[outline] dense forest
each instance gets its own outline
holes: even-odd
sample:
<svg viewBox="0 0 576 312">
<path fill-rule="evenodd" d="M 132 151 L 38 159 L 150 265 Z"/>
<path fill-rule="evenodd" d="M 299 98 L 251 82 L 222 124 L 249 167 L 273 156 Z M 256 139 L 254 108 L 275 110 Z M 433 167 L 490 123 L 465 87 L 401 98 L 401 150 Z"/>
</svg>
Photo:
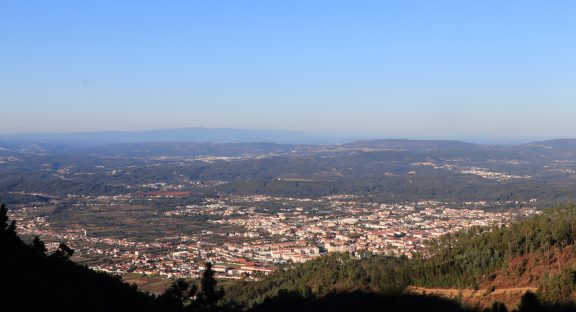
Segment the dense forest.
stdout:
<svg viewBox="0 0 576 312">
<path fill-rule="evenodd" d="M 225 299 L 243 306 L 251 307 L 263 302 L 268 298 L 272 298 L 284 294 L 290 294 L 304 297 L 317 296 L 321 297 L 329 294 L 358 291 L 389 294 L 391 295 L 402 294 L 410 281 L 407 267 L 409 263 L 407 258 L 385 257 L 370 257 L 359 260 L 347 253 L 336 253 L 291 268 L 287 268 L 270 277 L 265 278 L 257 282 L 241 282 L 226 289 L 226 295 Z"/>
<path fill-rule="evenodd" d="M 415 255 L 415 259 L 411 261 L 411 282 L 416 285 L 432 287 L 464 287 L 473 288 L 477 286 L 498 268 L 504 265 L 513 257 L 530 253 L 536 253 L 544 256 L 553 249 L 561 250 L 574 244 L 576 237 L 576 205 L 568 204 L 549 209 L 541 214 L 507 226 L 488 228 L 476 227 L 458 233 L 454 235 L 447 235 L 429 242 L 428 255 Z M 567 268 L 566 275 L 573 276 L 576 270 Z M 562 294 L 566 291 L 548 289 L 548 292 Z M 571 290 L 575 289 L 574 280 L 568 285 L 564 285 Z"/>
</svg>

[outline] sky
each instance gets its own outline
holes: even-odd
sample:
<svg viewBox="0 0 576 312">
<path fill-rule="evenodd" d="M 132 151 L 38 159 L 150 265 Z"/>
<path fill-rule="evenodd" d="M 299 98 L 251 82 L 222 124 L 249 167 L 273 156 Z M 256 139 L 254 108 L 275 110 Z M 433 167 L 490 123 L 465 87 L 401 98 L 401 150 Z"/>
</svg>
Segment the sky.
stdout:
<svg viewBox="0 0 576 312">
<path fill-rule="evenodd" d="M 0 5 L 0 133 L 136 130 L 189 127 L 224 127 L 254 129 L 281 129 L 320 133 L 359 134 L 387 137 L 576 137 L 576 1 L 361 1 L 246 1 L 242 0 L 178 1 L 49 1 L 3 0 Z"/>
</svg>

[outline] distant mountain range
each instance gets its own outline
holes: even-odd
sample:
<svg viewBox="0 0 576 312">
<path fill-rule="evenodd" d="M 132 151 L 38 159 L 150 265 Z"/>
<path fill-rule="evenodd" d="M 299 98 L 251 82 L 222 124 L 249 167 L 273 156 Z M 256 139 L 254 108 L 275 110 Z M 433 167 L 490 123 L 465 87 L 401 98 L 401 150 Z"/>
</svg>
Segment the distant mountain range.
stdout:
<svg viewBox="0 0 576 312">
<path fill-rule="evenodd" d="M 222 143 L 240 143 L 267 142 L 283 144 L 323 144 L 348 142 L 355 139 L 351 137 L 342 137 L 312 134 L 303 132 L 282 130 L 254 130 L 248 129 L 214 128 L 191 127 L 187 128 L 167 129 L 140 131 L 113 131 L 66 133 L 39 133 L 0 135 L 0 142 L 27 142 L 57 144 L 92 145 L 123 143 L 175 142 L 199 142 Z"/>
<path fill-rule="evenodd" d="M 480 139 L 445 140 L 431 139 L 382 139 L 375 136 L 361 135 L 343 135 L 319 134 L 296 131 L 282 130 L 265 130 L 222 128 L 188 127 L 190 128 L 182 128 L 136 131 L 108 131 L 61 133 L 34 133 L 0 134 L 0 150 L 16 146 L 39 144 L 32 149 L 40 150 L 45 146 L 93 146 L 126 143 L 161 143 L 169 142 L 174 143 L 183 142 L 224 144 L 225 143 L 266 143 L 304 145 L 337 145 L 343 148 L 350 148 L 357 149 L 368 148 L 404 150 L 469 149 L 478 148 L 495 142 L 504 143 L 498 140 Z M 543 141 L 529 144 L 535 146 L 545 141 L 548 146 L 557 148 L 565 146 L 569 139 L 556 139 L 558 140 Z M 507 140 L 502 146 L 521 146 L 520 139 L 513 141 Z M 576 146 L 576 139 L 571 145 Z M 527 139 L 523 142 L 534 141 Z M 475 142 L 482 144 L 469 143 L 467 142 Z"/>
<path fill-rule="evenodd" d="M 526 157 L 537 154 L 560 159 L 572 159 L 576 157 L 576 139 L 558 139 L 520 144 L 480 144 L 454 140 L 371 139 L 340 138 L 297 132 L 277 130 L 256 130 L 217 128 L 183 128 L 132 132 L 89 132 L 81 133 L 0 135 L 0 156 L 22 153 L 32 154 L 89 152 L 96 155 L 119 155 L 134 156 L 167 155 L 190 156 L 207 155 L 230 156 L 240 156 L 250 154 L 303 155 L 312 155 L 322 153 L 377 152 L 393 151 L 402 152 L 423 152 L 444 151 L 450 154 L 475 153 L 490 153 L 501 156 L 505 154 L 509 157 Z"/>
</svg>

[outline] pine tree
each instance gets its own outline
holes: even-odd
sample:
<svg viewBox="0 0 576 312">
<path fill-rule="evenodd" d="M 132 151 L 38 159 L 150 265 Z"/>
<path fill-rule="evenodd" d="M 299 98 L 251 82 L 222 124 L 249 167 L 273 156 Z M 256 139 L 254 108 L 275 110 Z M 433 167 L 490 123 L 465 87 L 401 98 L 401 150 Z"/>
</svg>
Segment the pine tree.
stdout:
<svg viewBox="0 0 576 312">
<path fill-rule="evenodd" d="M 197 307 L 201 310 L 210 310 L 215 309 L 217 304 L 222 298 L 224 294 L 222 289 L 217 288 L 217 282 L 214 276 L 215 273 L 212 269 L 212 265 L 209 261 L 206 264 L 206 269 L 203 273 L 201 284 L 201 288 L 198 294 L 196 302 Z"/>
<path fill-rule="evenodd" d="M 16 235 L 16 224 L 14 220 L 12 220 L 9 224 L 8 211 L 3 203 L 0 206 L 0 236 L 9 235 L 13 236 Z"/>
<path fill-rule="evenodd" d="M 189 283 L 182 279 L 178 279 L 161 295 L 157 298 L 167 307 L 171 307 L 174 311 L 178 310 L 182 310 L 183 304 L 187 302 L 190 303 L 190 299 L 195 296 L 197 290 L 197 286 Z M 194 306 L 189 306 L 189 310 Z"/>
<path fill-rule="evenodd" d="M 45 255 L 47 251 L 45 244 L 38 236 L 35 236 L 32 246 L 33 248 L 38 254 Z"/>
<path fill-rule="evenodd" d="M 60 243 L 59 247 L 58 248 L 51 256 L 52 257 L 65 259 L 69 259 L 74 253 L 74 249 L 72 249 L 64 243 Z"/>
<path fill-rule="evenodd" d="M 8 219 L 7 210 L 5 206 L 5 204 L 1 204 L 0 207 L 0 231 L 5 231 L 8 226 Z"/>
</svg>

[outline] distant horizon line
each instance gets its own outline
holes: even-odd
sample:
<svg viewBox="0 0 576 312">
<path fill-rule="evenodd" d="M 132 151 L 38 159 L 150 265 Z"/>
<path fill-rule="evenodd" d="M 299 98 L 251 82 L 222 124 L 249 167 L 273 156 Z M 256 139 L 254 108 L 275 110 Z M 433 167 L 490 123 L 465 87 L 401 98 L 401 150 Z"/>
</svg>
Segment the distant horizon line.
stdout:
<svg viewBox="0 0 576 312">
<path fill-rule="evenodd" d="M 21 139 L 33 140 L 36 137 L 54 137 L 102 135 L 110 135 L 119 134 L 128 135 L 149 134 L 166 132 L 191 131 L 195 130 L 202 131 L 231 131 L 274 136 L 289 135 L 295 135 L 302 136 L 302 141 L 313 140 L 325 140 L 329 141 L 342 140 L 349 142 L 363 140 L 419 140 L 432 141 L 437 140 L 460 141 L 479 144 L 525 144 L 539 141 L 548 140 L 571 139 L 576 137 L 544 135 L 543 136 L 531 135 L 520 136 L 508 135 L 499 136 L 478 134 L 472 135 L 420 135 L 416 134 L 396 135 L 378 135 L 362 133 L 312 132 L 314 131 L 281 129 L 262 129 L 227 127 L 216 127 L 191 126 L 187 127 L 167 128 L 159 128 L 136 130 L 99 130 L 77 131 L 48 131 L 44 132 L 40 131 L 20 132 L 0 132 L 0 138 Z M 299 141 L 298 138 L 291 138 L 290 141 Z M 276 138 L 282 140 L 282 137 Z"/>
</svg>

